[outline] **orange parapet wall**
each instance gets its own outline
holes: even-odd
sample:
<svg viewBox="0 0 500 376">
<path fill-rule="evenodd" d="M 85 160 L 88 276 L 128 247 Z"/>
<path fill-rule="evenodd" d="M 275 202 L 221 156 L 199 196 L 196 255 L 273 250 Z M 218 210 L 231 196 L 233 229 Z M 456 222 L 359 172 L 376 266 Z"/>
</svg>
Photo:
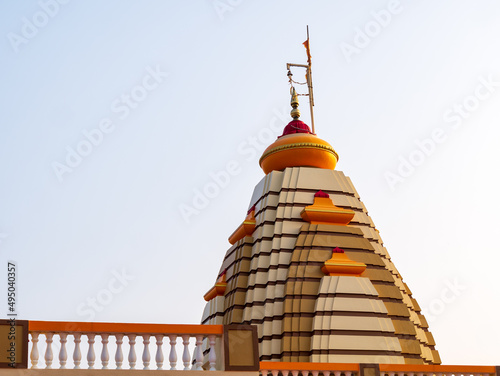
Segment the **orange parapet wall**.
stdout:
<svg viewBox="0 0 500 376">
<path fill-rule="evenodd" d="M 260 370 L 288 370 L 311 371 L 344 371 L 359 372 L 359 364 L 355 363 L 323 363 L 301 362 L 260 362 Z"/>
<path fill-rule="evenodd" d="M 379 369 L 381 374 L 393 372 L 415 373 L 421 373 L 429 375 L 436 374 L 475 375 L 481 374 L 486 375 L 496 375 L 496 366 L 478 366 L 456 365 L 427 365 L 405 364 L 379 364 Z M 302 362 L 272 362 L 266 361 L 260 363 L 260 369 L 267 371 L 277 370 L 284 371 L 332 371 L 353 372 L 360 373 L 360 365 L 356 363 L 324 363 Z M 261 376 L 267 376 L 263 374 Z"/>
<path fill-rule="evenodd" d="M 496 366 L 481 366 L 459 365 L 422 365 L 400 364 L 380 364 L 379 368 L 381 372 L 414 372 L 418 373 L 420 372 L 428 374 L 450 373 L 457 374 L 496 374 Z"/>
<path fill-rule="evenodd" d="M 94 333 L 120 333 L 124 334 L 131 333 L 138 334 L 142 333 L 149 334 L 160 334 L 164 333 L 181 335 L 184 334 L 223 334 L 223 325 L 201 325 L 179 324 L 154 324 L 132 323 L 113 323 L 91 322 L 71 322 L 49 321 L 29 321 L 29 331 L 43 333 L 52 332 L 59 333 L 57 332 Z"/>
</svg>

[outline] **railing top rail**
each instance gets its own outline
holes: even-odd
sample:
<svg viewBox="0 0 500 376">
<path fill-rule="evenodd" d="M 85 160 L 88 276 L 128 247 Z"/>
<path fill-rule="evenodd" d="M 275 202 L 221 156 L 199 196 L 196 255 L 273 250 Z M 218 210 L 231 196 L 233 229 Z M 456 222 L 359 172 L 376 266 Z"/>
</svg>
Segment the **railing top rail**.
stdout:
<svg viewBox="0 0 500 376">
<path fill-rule="evenodd" d="M 56 333 L 60 332 L 69 333 L 102 333 L 110 334 L 114 333 L 127 334 L 154 334 L 177 335 L 194 335 L 198 334 L 213 335 L 223 335 L 223 326 L 221 325 L 160 324 L 132 323 L 115 323 L 93 322 L 73 322 L 51 321 L 29 321 L 29 332 L 51 333 L 50 332 Z"/>
<path fill-rule="evenodd" d="M 411 372 L 436 373 L 495 373 L 497 368 L 494 366 L 482 366 L 460 365 L 423 365 L 401 364 L 379 364 L 380 371 L 387 372 L 400 372 L 407 371 Z"/>
<path fill-rule="evenodd" d="M 260 364 L 260 370 L 307 370 L 311 371 L 315 370 L 322 371 L 348 371 L 359 372 L 359 364 L 355 363 L 326 363 L 304 362 L 289 362 L 262 361 Z"/>
</svg>

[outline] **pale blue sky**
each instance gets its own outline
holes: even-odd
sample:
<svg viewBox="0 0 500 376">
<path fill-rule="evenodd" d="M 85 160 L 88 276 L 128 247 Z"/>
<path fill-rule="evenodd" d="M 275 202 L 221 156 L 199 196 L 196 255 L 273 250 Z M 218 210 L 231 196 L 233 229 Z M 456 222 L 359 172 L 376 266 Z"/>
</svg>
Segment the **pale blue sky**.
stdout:
<svg viewBox="0 0 500 376">
<path fill-rule="evenodd" d="M 496 323 L 500 304 L 497 237 L 499 225 L 500 191 L 498 143 L 500 139 L 500 3 L 492 0 L 399 1 L 360 0 L 355 2 L 323 1 L 73 1 L 48 9 L 43 1 L 1 2 L 0 7 L 1 100 L 0 173 L 0 270 L 5 274 L 7 259 L 18 263 L 19 318 L 45 320 L 137 322 L 199 323 L 204 305 L 203 294 L 213 285 L 231 234 L 245 216 L 254 185 L 264 176 L 257 161 L 268 142 L 271 126 L 282 128 L 288 120 L 289 98 L 285 63 L 305 63 L 305 24 L 310 26 L 317 134 L 331 143 L 341 157 L 337 168 L 350 176 L 383 238 L 394 262 L 428 316 L 444 364 L 498 364 L 500 328 Z M 209 204 L 186 222 L 179 209 L 192 205 L 197 191 L 203 191 L 231 162 L 236 172 Z M 108 132 L 74 168 L 58 179 L 53 164 L 65 164 L 69 148 L 74 150 L 108 118 Z M 98 297 L 123 270 L 135 279 L 115 282 L 110 301 L 90 315 L 87 299 Z M 440 142 L 424 158 L 414 140 L 422 142 L 438 132 Z M 412 156 L 420 165 L 400 176 L 397 168 Z M 309 123 L 307 99 L 302 98 L 303 121 Z M 373 33 L 362 46 L 357 30 Z M 391 190 L 386 173 L 399 177 Z M 451 294 L 450 284 L 464 287 Z M 396 5 L 389 19 L 380 19 Z M 302 72 L 294 71 L 296 80 L 302 81 Z M 124 95 L 135 98 L 128 106 Z"/>
</svg>

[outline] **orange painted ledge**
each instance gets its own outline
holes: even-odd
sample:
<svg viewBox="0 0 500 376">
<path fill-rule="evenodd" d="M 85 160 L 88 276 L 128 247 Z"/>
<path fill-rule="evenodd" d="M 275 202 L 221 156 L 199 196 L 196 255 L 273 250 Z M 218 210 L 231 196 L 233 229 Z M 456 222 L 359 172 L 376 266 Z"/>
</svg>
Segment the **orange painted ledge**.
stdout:
<svg viewBox="0 0 500 376">
<path fill-rule="evenodd" d="M 204 295 L 204 298 L 207 302 L 213 299 L 218 296 L 222 296 L 224 295 L 227 284 L 228 283 L 219 283 L 221 284 L 217 284 Z"/>
<path fill-rule="evenodd" d="M 204 296 L 205 301 L 209 301 L 213 299 L 218 296 L 223 296 L 225 293 L 226 288 L 227 284 L 226 279 L 226 270 L 224 270 L 222 274 L 220 274 L 216 282 L 216 283 Z"/>
<path fill-rule="evenodd" d="M 272 361 L 268 362 L 260 362 L 260 370 L 307 370 L 311 371 L 315 370 L 322 371 L 348 371 L 359 372 L 359 364 L 355 363 L 323 363 L 301 362 L 277 362 Z"/>
<path fill-rule="evenodd" d="M 326 197 L 321 197 L 315 196 L 313 205 L 307 206 L 301 211 L 301 217 L 306 221 L 312 224 L 325 224 L 348 225 L 355 215 L 355 212 L 351 210 L 345 209 L 335 206 L 330 198 Z"/>
<path fill-rule="evenodd" d="M 252 210 L 247 216 L 244 221 L 231 235 L 227 240 L 233 245 L 238 241 L 246 236 L 250 236 L 254 232 L 256 225 L 256 220 L 254 216 L 254 211 Z"/>
<path fill-rule="evenodd" d="M 401 364 L 380 364 L 379 366 L 381 372 L 403 372 L 407 371 L 412 372 L 435 373 L 491 373 L 495 374 L 496 370 L 496 366 L 485 366 L 453 365 L 423 365 Z"/>
<path fill-rule="evenodd" d="M 92 333 L 105 333 L 140 334 L 144 333 L 151 334 L 175 334 L 179 335 L 186 334 L 223 334 L 223 325 L 165 324 L 126 323 L 83 322 L 40 321 L 29 321 L 29 332 L 59 332 Z"/>
</svg>

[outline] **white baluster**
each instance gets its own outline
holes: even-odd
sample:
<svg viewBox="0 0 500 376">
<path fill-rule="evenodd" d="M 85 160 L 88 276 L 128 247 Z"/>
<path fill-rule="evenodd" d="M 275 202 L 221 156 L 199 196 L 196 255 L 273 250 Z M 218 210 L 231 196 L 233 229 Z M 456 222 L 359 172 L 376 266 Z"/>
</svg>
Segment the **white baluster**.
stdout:
<svg viewBox="0 0 500 376">
<path fill-rule="evenodd" d="M 417 376 L 424 376 L 424 373 L 423 372 L 419 372 L 418 374 L 417 372 Z"/>
<path fill-rule="evenodd" d="M 203 364 L 203 352 L 202 348 L 203 342 L 203 335 L 197 335 L 196 338 L 195 358 L 195 362 L 194 369 L 197 370 L 203 370 L 202 366 Z"/>
<path fill-rule="evenodd" d="M 46 367 L 47 369 L 51 369 L 52 362 L 53 358 L 52 347 L 51 347 L 53 340 L 53 333 L 47 333 L 45 334 L 46 338 L 46 346 L 47 344 L 45 355 L 45 359 Z"/>
<path fill-rule="evenodd" d="M 293 376 L 298 376 L 299 372 L 299 370 L 293 370 L 291 371 L 292 375 Z"/>
<path fill-rule="evenodd" d="M 102 369 L 108 369 L 109 359 L 108 345 L 109 341 L 109 334 L 101 334 L 102 349 L 101 354 Z"/>
<path fill-rule="evenodd" d="M 340 371 L 334 371 L 334 376 L 340 376 L 342 372 Z"/>
<path fill-rule="evenodd" d="M 80 369 L 81 357 L 80 345 L 81 339 L 81 333 L 75 333 L 74 336 L 75 349 L 74 350 L 73 355 L 74 369 Z"/>
<path fill-rule="evenodd" d="M 96 358 L 94 350 L 95 337 L 95 333 L 89 333 L 88 335 L 87 333 L 89 347 L 88 350 L 87 357 L 88 365 L 88 369 L 94 369 L 95 360 Z"/>
<path fill-rule="evenodd" d="M 389 371 L 388 376 L 395 376 L 395 372 L 390 372 Z"/>
<path fill-rule="evenodd" d="M 208 358 L 209 364 L 209 370 L 211 371 L 215 371 L 216 369 L 216 350 L 215 352 L 216 337 L 215 335 L 212 335 L 208 336 L 209 347 L 210 349 Z"/>
<path fill-rule="evenodd" d="M 189 347 L 188 349 L 190 339 L 189 335 L 183 335 L 182 338 L 184 347 L 182 361 L 183 359 L 184 370 L 189 370 L 190 358 Z"/>
<path fill-rule="evenodd" d="M 123 356 L 122 347 L 124 334 L 117 334 L 115 335 L 116 339 L 116 343 L 117 347 L 115 355 L 115 361 L 117 369 L 122 369 L 123 360 Z"/>
<path fill-rule="evenodd" d="M 346 371 L 345 374 L 345 376 L 351 376 L 352 374 L 352 372 L 350 371 Z"/>
<path fill-rule="evenodd" d="M 176 370 L 177 359 L 176 346 L 177 336 L 175 335 L 169 335 L 169 339 L 170 349 L 169 356 L 170 370 Z"/>
<path fill-rule="evenodd" d="M 33 332 L 31 334 L 33 346 L 32 345 L 32 350 L 30 356 L 32 367 L 30 368 L 34 369 L 38 369 L 38 366 L 37 366 L 39 359 L 38 343 L 39 339 L 39 333 Z"/>
<path fill-rule="evenodd" d="M 307 369 L 306 371 L 302 371 L 302 375 L 304 376 L 308 376 L 309 375 L 309 371 Z"/>
<path fill-rule="evenodd" d="M 279 370 L 271 370 L 271 372 L 272 376 L 278 376 L 279 372 Z"/>
<path fill-rule="evenodd" d="M 264 369 L 262 370 L 261 371 L 261 376 L 267 376 L 269 372 L 268 370 Z"/>
<path fill-rule="evenodd" d="M 330 376 L 331 372 L 332 371 L 322 371 L 323 375 L 326 376 Z"/>
<path fill-rule="evenodd" d="M 313 376 L 318 376 L 319 372 L 320 371 L 314 370 L 312 371 L 311 372 Z"/>
<path fill-rule="evenodd" d="M 135 369 L 136 361 L 137 359 L 135 351 L 135 347 L 136 340 L 135 342 L 136 335 L 132 334 L 128 334 L 130 348 L 128 357 L 128 361 L 130 366 L 130 369 Z"/>
<path fill-rule="evenodd" d="M 66 347 L 67 337 L 67 333 L 61 333 L 59 334 L 60 338 L 60 343 L 61 345 L 59 355 L 60 369 L 64 369 L 66 368 L 67 356 Z"/>
<path fill-rule="evenodd" d="M 149 346 L 150 342 L 149 337 L 150 339 L 150 335 L 143 335 L 143 340 L 144 348 L 142 357 L 144 368 L 142 369 L 147 370 L 149 370 L 150 358 Z"/>
<path fill-rule="evenodd" d="M 162 370 L 164 359 L 163 350 L 162 352 L 163 339 L 163 335 L 157 335 L 155 336 L 156 340 L 157 348 L 155 359 L 157 367 L 157 370 Z"/>
<path fill-rule="evenodd" d="M 283 376 L 288 376 L 289 372 L 289 370 L 283 370 L 281 371 L 282 375 Z"/>
</svg>

